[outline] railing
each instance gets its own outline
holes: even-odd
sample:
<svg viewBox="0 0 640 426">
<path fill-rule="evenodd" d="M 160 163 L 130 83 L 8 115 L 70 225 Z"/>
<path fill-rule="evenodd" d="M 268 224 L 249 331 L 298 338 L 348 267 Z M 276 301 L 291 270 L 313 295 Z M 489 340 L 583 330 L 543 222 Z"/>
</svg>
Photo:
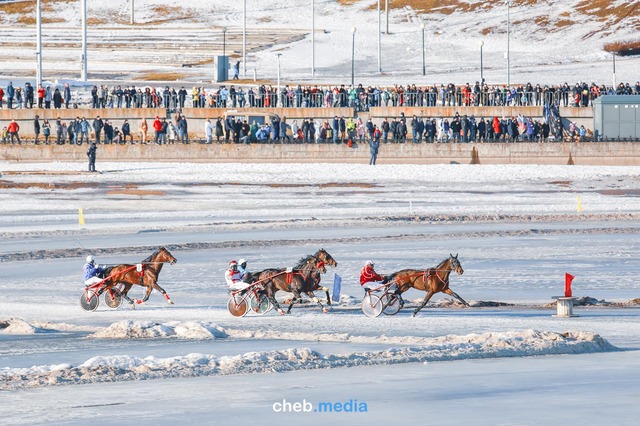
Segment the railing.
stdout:
<svg viewBox="0 0 640 426">
<path fill-rule="evenodd" d="M 451 107 L 528 106 L 541 107 L 546 104 L 567 107 L 591 107 L 595 99 L 604 94 L 638 94 L 635 89 L 614 91 L 610 88 L 604 93 L 593 88 L 587 91 L 565 88 L 542 89 L 531 91 L 513 90 L 509 91 L 503 88 L 486 88 L 481 91 L 473 88 L 439 89 L 434 87 L 423 90 L 402 90 L 359 89 L 348 91 L 309 89 L 283 90 L 277 94 L 275 90 L 239 90 L 234 93 L 227 90 L 203 91 L 199 90 L 195 93 L 180 93 L 173 91 L 166 93 L 117 91 L 104 91 L 100 93 L 82 96 L 76 92 L 70 104 L 95 108 L 165 108 L 171 111 L 177 111 L 186 107 L 199 108 L 272 108 L 276 107 L 295 108 L 325 108 L 348 107 L 353 108 L 357 111 L 367 111 L 372 107 Z M 13 102 L 13 108 L 30 108 L 40 103 L 31 99 L 17 98 Z M 61 107 L 49 101 L 51 107 Z"/>
</svg>

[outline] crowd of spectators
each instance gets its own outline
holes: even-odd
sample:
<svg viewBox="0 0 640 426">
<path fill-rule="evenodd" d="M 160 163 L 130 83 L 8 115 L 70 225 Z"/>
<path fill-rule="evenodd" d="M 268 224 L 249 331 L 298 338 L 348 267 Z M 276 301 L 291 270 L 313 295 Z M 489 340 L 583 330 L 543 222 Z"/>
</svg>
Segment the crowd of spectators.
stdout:
<svg viewBox="0 0 640 426">
<path fill-rule="evenodd" d="M 368 143 L 373 140 L 376 132 L 380 133 L 379 143 L 392 143 L 544 142 L 566 140 L 575 141 L 593 140 L 593 135 L 584 127 L 571 122 L 565 128 L 559 119 L 534 120 L 520 115 L 516 117 L 478 117 L 456 114 L 453 118 L 407 117 L 402 113 L 400 117 L 382 120 L 375 124 L 370 117 L 365 123 L 361 118 L 335 117 L 331 120 L 304 119 L 287 122 L 286 118 L 273 117 L 272 121 L 263 124 L 251 123 L 232 116 L 217 118 L 214 124 L 207 118 L 203 130 L 194 132 L 202 143 L 332 143 L 341 144 Z M 189 143 L 189 134 L 186 117 L 177 112 L 174 120 L 157 117 L 149 123 L 146 118 L 140 119 L 135 130 L 126 119 L 120 128 L 114 127 L 110 120 L 96 116 L 91 122 L 82 116 L 68 122 L 58 119 L 52 123 L 45 119 L 41 121 L 36 114 L 33 122 L 34 144 L 79 144 L 94 142 L 98 144 L 154 143 L 158 144 Z M 2 143 L 21 143 L 18 133 L 20 127 L 13 121 L 2 131 Z"/>
<path fill-rule="evenodd" d="M 33 120 L 34 144 L 80 145 L 87 143 L 94 142 L 98 144 L 154 143 L 158 144 L 189 143 L 189 136 L 187 120 L 184 115 L 176 112 L 174 121 L 156 116 L 150 127 L 146 118 L 142 118 L 137 124 L 137 128 L 133 128 L 128 119 L 124 120 L 120 129 L 108 119 L 104 119 L 98 116 L 89 121 L 84 117 L 77 117 L 67 122 L 59 117 L 51 122 L 47 119 L 40 120 L 39 114 L 35 116 Z M 22 144 L 19 134 L 20 126 L 13 119 L 12 122 L 2 130 L 2 143 Z"/>
<path fill-rule="evenodd" d="M 191 90 L 166 86 L 162 88 L 126 86 L 93 86 L 89 93 L 72 92 L 66 83 L 62 88 L 38 85 L 36 91 L 28 81 L 23 88 L 14 88 L 10 82 L 5 91 L 0 87 L 0 109 L 6 103 L 7 108 L 60 108 L 79 107 L 102 108 L 165 108 L 171 111 L 179 111 L 186 107 L 200 108 L 287 107 L 327 108 L 334 107 L 349 107 L 361 111 L 380 106 L 388 107 L 469 106 L 542 106 L 546 104 L 567 107 L 590 107 L 600 95 L 640 95 L 640 80 L 633 85 L 621 82 L 616 88 L 603 85 L 580 83 L 550 86 L 530 83 L 508 87 L 504 85 L 490 85 L 480 81 L 473 84 L 456 85 L 452 83 L 428 86 L 404 85 L 385 86 L 329 86 L 325 87 L 296 85 L 278 88 L 271 85 L 260 85 L 244 89 L 235 85 L 207 88 L 194 86 Z"/>
<path fill-rule="evenodd" d="M 446 106 L 460 109 L 453 118 L 415 117 L 408 119 L 403 115 L 375 123 L 370 119 L 365 123 L 360 119 L 336 117 L 332 120 L 305 119 L 288 122 L 284 118 L 261 124 L 244 122 L 231 116 L 217 119 L 215 125 L 208 119 L 199 135 L 204 134 L 206 143 L 219 142 L 246 142 L 354 143 L 371 141 L 375 132 L 380 131 L 380 143 L 395 142 L 513 142 L 518 141 L 589 140 L 594 136 L 583 126 L 570 122 L 564 126 L 559 118 L 551 119 L 547 113 L 542 121 L 524 117 L 480 117 L 464 114 L 464 106 L 542 106 L 555 109 L 560 106 L 589 107 L 602 94 L 640 95 L 640 81 L 635 84 L 621 83 L 616 88 L 580 83 L 571 86 L 566 83 L 560 86 L 518 85 L 509 89 L 503 86 L 491 86 L 477 82 L 473 85 L 456 86 L 452 84 L 427 87 L 406 86 L 380 87 L 352 87 L 284 86 L 279 92 L 270 85 L 262 85 L 245 91 L 241 88 L 221 86 L 211 90 L 195 87 L 189 92 L 183 87 L 177 90 L 166 85 L 164 89 L 125 87 L 93 86 L 88 103 L 91 108 L 165 108 L 176 113 L 174 121 L 158 117 L 150 124 L 144 118 L 134 128 L 126 119 L 119 129 L 109 121 L 98 116 L 89 121 L 82 116 L 66 122 L 59 118 L 51 123 L 36 116 L 34 122 L 35 143 L 80 144 L 92 141 L 99 143 L 189 143 L 189 134 L 186 117 L 179 112 L 184 108 L 303 107 L 317 108 L 344 107 L 366 110 L 373 106 L 400 107 Z M 78 94 L 73 95 L 67 83 L 60 89 L 39 85 L 35 91 L 28 81 L 23 88 L 14 88 L 12 83 L 0 91 L 0 108 L 71 108 L 85 105 Z M 16 122 L 12 122 L 2 130 L 2 143 L 21 143 Z"/>
</svg>

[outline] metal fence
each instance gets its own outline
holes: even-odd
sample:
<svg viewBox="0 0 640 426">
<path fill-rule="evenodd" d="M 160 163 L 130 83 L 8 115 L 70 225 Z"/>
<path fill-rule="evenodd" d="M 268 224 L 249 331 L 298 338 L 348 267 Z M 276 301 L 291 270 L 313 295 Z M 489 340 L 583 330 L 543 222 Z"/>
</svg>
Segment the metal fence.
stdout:
<svg viewBox="0 0 640 426">
<path fill-rule="evenodd" d="M 450 89 L 433 87 L 413 90 L 398 90 L 363 88 L 348 90 L 306 88 L 277 90 L 269 87 L 262 86 L 253 89 L 230 91 L 226 89 L 206 89 L 200 88 L 185 92 L 150 90 L 148 88 L 131 90 L 100 90 L 98 96 L 75 92 L 71 103 L 80 107 L 103 108 L 165 108 L 171 111 L 177 111 L 186 107 L 199 108 L 273 108 L 277 107 L 292 108 L 329 108 L 348 107 L 358 111 L 367 111 L 373 107 L 457 107 L 530 106 L 541 107 L 546 104 L 567 107 L 592 107 L 595 99 L 604 94 L 638 94 L 640 87 L 630 91 L 596 88 L 547 87 L 529 91 L 486 86 L 482 89 L 466 87 L 459 87 Z M 16 100 L 14 107 L 32 106 L 25 100 Z"/>
</svg>

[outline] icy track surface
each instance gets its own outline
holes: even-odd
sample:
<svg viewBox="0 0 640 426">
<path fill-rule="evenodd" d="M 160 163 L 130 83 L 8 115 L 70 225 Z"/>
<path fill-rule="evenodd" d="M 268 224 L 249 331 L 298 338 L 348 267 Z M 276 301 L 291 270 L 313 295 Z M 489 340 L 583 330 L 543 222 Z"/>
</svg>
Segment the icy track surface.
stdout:
<svg viewBox="0 0 640 426">
<path fill-rule="evenodd" d="M 640 171 L 639 167 L 412 165 L 306 164 L 138 164 L 98 162 L 102 174 L 84 174 L 84 163 L 0 164 L 0 394 L 0 414 L 4 424 L 114 424 L 220 424 L 257 422 L 264 424 L 375 424 L 397 422 L 398 416 L 439 425 L 474 425 L 575 423 L 577 411 L 586 424 L 637 425 L 640 364 L 640 282 L 640 237 Z M 228 296 L 222 276 L 231 259 L 247 258 L 251 270 L 289 266 L 322 247 L 339 262 L 322 277 L 322 284 L 332 289 L 335 277 L 342 277 L 341 295 L 325 315 L 313 301 L 294 306 L 292 314 L 234 317 L 226 311 Z M 110 310 L 102 300 L 95 312 L 84 312 L 78 304 L 83 288 L 79 275 L 87 253 L 105 264 L 140 262 L 160 246 L 166 246 L 179 261 L 163 268 L 159 283 L 177 304 L 169 306 L 155 290 L 146 304 Z M 411 315 L 426 293 L 409 289 L 405 307 L 395 316 L 365 317 L 359 307 L 363 294 L 357 278 L 365 260 L 373 260 L 379 273 L 388 274 L 401 269 L 433 267 L 451 254 L 458 254 L 465 274 L 450 276 L 450 287 L 471 305 L 466 308 L 437 293 L 415 318 Z M 304 399 L 315 401 L 357 401 L 368 403 L 368 414 L 275 413 L 273 404 Z M 565 272 L 575 275 L 573 291 L 581 302 L 572 318 L 556 318 L 552 297 L 563 295 Z M 129 295 L 141 299 L 142 287 L 135 286 Z M 278 293 L 281 304 L 291 295 Z M 79 226 L 79 208 L 86 224 Z M 324 304 L 325 292 L 315 292 Z"/>
</svg>

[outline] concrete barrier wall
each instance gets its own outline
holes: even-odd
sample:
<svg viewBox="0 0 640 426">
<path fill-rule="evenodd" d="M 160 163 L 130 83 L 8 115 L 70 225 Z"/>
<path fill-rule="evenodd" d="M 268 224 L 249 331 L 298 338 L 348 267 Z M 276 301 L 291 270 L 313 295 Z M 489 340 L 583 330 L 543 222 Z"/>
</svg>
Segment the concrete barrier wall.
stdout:
<svg viewBox="0 0 640 426">
<path fill-rule="evenodd" d="M 640 143 L 561 143 L 496 143 L 424 144 L 381 144 L 378 159 L 378 164 L 447 164 L 452 162 L 467 164 L 471 162 L 473 147 L 477 150 L 480 164 L 549 164 L 564 165 L 568 163 L 570 155 L 576 165 L 640 165 Z M 97 155 L 98 164 L 102 161 L 169 161 L 192 162 L 254 162 L 367 163 L 369 158 L 369 144 L 357 144 L 350 148 L 343 144 L 329 144 L 239 144 L 139 145 L 99 145 Z M 67 161 L 86 162 L 87 146 L 55 145 L 31 145 L 0 145 L 0 160 L 15 162 Z"/>
<path fill-rule="evenodd" d="M 214 124 L 217 117 L 224 117 L 226 113 L 233 114 L 254 114 L 274 113 L 282 117 L 286 117 L 289 123 L 297 119 L 299 126 L 303 118 L 312 118 L 319 121 L 330 120 L 335 116 L 361 117 L 365 122 L 370 116 L 377 125 L 385 118 L 399 117 L 403 112 L 408 120 L 414 115 L 422 117 L 436 117 L 451 118 L 456 114 L 480 117 L 516 117 L 520 115 L 538 120 L 543 120 L 543 107 L 373 107 L 370 111 L 357 113 L 351 108 L 245 108 L 241 109 L 219 108 L 185 108 L 182 113 L 187 117 L 190 138 L 204 138 L 204 127 L 206 119 L 211 119 Z M 174 121 L 174 114 L 169 113 L 164 109 L 157 108 L 125 109 L 110 108 L 106 109 L 0 109 L 0 128 L 6 126 L 14 118 L 20 126 L 20 136 L 31 140 L 34 136 L 33 121 L 36 114 L 41 120 L 48 119 L 52 127 L 52 136 L 55 136 L 55 120 L 59 117 L 66 123 L 78 117 L 85 117 L 91 124 L 97 115 L 111 121 L 114 127 L 121 128 L 124 119 L 129 119 L 132 134 L 138 135 L 139 121 L 146 117 L 150 129 L 149 134 L 153 134 L 152 121 L 157 115 Z M 589 129 L 593 129 L 593 108 L 569 108 L 560 108 L 560 113 L 563 118 L 563 123 L 567 128 L 570 120 Z"/>
</svg>

